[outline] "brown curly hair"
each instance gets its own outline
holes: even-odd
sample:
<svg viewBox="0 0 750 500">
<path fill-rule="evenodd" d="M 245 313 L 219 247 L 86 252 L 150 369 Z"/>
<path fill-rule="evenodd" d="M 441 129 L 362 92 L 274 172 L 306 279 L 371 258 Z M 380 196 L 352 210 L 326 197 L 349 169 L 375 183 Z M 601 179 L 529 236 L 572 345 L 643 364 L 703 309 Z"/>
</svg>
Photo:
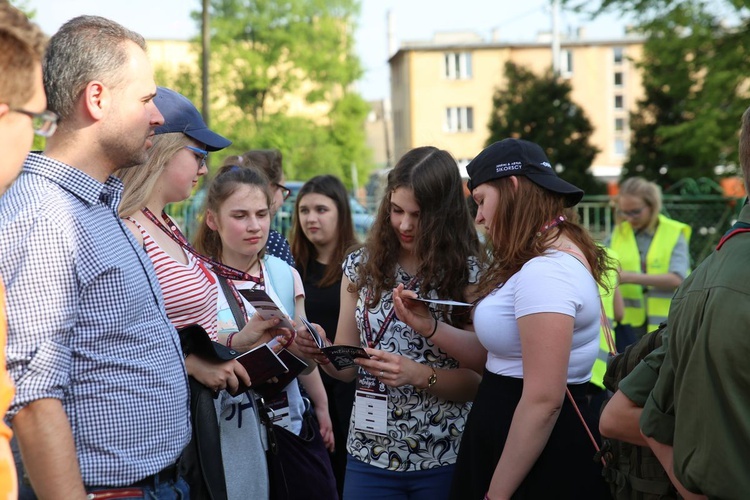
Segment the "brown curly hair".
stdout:
<svg viewBox="0 0 750 500">
<path fill-rule="evenodd" d="M 367 287 L 372 291 L 370 307 L 376 306 L 384 292 L 395 287 L 397 262 L 401 246 L 390 220 L 392 193 L 398 188 L 407 188 L 412 190 L 420 211 L 415 253 L 419 258 L 417 275 L 423 278 L 421 288 L 424 295 L 435 289 L 440 298 L 464 301 L 469 279 L 469 258 L 480 258 L 478 237 L 463 196 L 463 187 L 456 162 L 448 152 L 434 147 L 418 147 L 406 153 L 388 175 L 386 193 L 380 204 L 376 219 L 365 244 L 365 258 L 359 267 L 357 279 L 351 292 Z M 455 324 L 464 324 L 464 319 L 456 316 L 449 320 Z"/>
<path fill-rule="evenodd" d="M 609 286 L 604 278 L 605 272 L 614 267 L 603 248 L 596 244 L 588 232 L 574 220 L 569 219 L 554 228 L 539 234 L 540 228 L 566 212 L 564 196 L 553 193 L 535 184 L 524 176 L 517 176 L 517 187 L 509 177 L 488 181 L 488 185 L 499 191 L 498 205 L 492 219 L 492 226 L 489 230 L 491 255 L 491 262 L 478 284 L 478 296 L 484 297 L 502 285 L 523 267 L 525 263 L 546 253 L 551 248 L 554 241 L 562 232 L 579 247 L 590 266 L 595 280 L 607 290 Z"/>
</svg>

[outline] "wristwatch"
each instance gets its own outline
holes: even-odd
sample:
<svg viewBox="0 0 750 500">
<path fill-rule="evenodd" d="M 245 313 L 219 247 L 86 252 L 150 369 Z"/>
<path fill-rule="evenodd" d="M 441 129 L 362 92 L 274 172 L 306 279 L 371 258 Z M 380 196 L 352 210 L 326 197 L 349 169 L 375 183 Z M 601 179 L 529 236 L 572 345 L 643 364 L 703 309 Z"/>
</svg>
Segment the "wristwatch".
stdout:
<svg viewBox="0 0 750 500">
<path fill-rule="evenodd" d="M 430 367 L 433 373 L 429 376 L 426 388 L 424 389 L 430 389 L 437 381 L 437 375 L 435 370 L 434 367 Z"/>
</svg>

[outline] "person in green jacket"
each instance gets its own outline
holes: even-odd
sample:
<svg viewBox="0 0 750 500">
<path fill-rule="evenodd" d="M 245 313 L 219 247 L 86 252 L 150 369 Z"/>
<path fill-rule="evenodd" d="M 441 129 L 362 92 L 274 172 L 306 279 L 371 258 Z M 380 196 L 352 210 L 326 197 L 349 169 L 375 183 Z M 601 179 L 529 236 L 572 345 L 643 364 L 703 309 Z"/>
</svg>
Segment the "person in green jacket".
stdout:
<svg viewBox="0 0 750 500">
<path fill-rule="evenodd" d="M 733 499 L 747 498 L 750 487 L 750 479 L 745 461 L 750 454 L 750 400 L 747 396 L 750 378 L 747 360 L 750 353 L 750 337 L 745 333 L 750 320 L 750 267 L 746 264 L 750 249 L 750 206 L 746 204 L 734 226 L 724 237 L 716 249 L 681 285 L 674 296 L 668 320 L 669 334 L 659 352 L 655 351 L 625 379 L 614 397 L 602 416 L 601 425 L 613 429 L 629 429 L 634 418 L 639 418 L 640 432 L 668 472 L 673 473 L 673 481 L 691 492 L 680 491 L 686 499 L 692 494 L 710 498 Z M 746 190 L 750 191 L 750 107 L 743 114 L 738 153 Z M 641 412 L 638 407 L 648 386 L 654 384 Z M 650 357 L 653 362 L 651 367 L 642 366 Z"/>
<path fill-rule="evenodd" d="M 691 227 L 660 214 L 662 203 L 660 188 L 654 183 L 639 177 L 626 179 L 620 186 L 617 201 L 617 216 L 619 221 L 611 236 L 609 247 L 618 253 L 621 266 L 620 288 L 625 304 L 625 312 L 621 323 L 633 326 L 637 339 L 648 331 L 655 330 L 667 317 L 672 295 L 689 273 L 689 243 Z"/>
</svg>

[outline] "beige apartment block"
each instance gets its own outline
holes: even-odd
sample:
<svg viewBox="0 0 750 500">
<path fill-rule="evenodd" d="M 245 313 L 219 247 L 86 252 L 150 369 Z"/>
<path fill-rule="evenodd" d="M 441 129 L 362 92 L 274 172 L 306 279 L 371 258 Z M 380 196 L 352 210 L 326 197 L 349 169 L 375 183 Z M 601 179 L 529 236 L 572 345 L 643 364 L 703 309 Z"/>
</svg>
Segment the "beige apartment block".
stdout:
<svg viewBox="0 0 750 500">
<path fill-rule="evenodd" d="M 424 145 L 433 145 L 450 151 L 463 167 L 485 146 L 495 90 L 507 85 L 504 68 L 506 61 L 525 66 L 540 75 L 552 66 L 551 37 L 540 36 L 536 42 L 522 43 L 486 42 L 474 33 L 437 34 L 431 42 L 405 42 L 390 59 L 392 115 L 394 134 L 394 156 L 398 158 L 411 148 Z M 641 76 L 635 64 L 641 58 L 643 39 L 627 36 L 620 39 L 604 40 L 567 39 L 560 42 L 560 75 L 571 82 L 573 102 L 582 107 L 595 129 L 591 140 L 601 151 L 592 164 L 592 172 L 603 180 L 616 179 L 627 156 L 630 139 L 629 112 L 636 109 L 636 103 L 643 95 Z"/>
</svg>

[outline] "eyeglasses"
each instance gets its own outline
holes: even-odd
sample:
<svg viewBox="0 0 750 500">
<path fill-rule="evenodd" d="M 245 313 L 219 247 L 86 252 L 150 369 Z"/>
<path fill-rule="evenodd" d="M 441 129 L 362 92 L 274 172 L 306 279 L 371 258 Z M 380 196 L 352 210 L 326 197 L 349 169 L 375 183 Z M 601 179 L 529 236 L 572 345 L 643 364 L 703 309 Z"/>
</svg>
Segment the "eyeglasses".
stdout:
<svg viewBox="0 0 750 500">
<path fill-rule="evenodd" d="M 617 212 L 618 215 L 624 217 L 628 217 L 630 218 L 639 216 L 639 215 L 648 207 L 644 206 L 637 209 L 629 210 L 625 211 L 618 209 Z"/>
<path fill-rule="evenodd" d="M 208 151 L 196 147 L 190 146 L 185 146 L 185 148 L 191 151 L 195 154 L 196 158 L 200 160 L 199 168 L 205 167 L 208 155 Z"/>
<path fill-rule="evenodd" d="M 39 113 L 32 112 L 25 110 L 16 108 L 9 111 L 11 111 L 29 116 L 32 120 L 32 124 L 35 134 L 44 137 L 49 137 L 53 135 L 57 127 L 58 115 L 53 112 L 46 110 Z"/>
<path fill-rule="evenodd" d="M 287 200 L 290 196 L 291 194 L 291 190 L 285 186 L 279 183 L 273 183 L 278 190 L 279 188 L 282 192 L 283 198 L 283 200 Z"/>
</svg>

